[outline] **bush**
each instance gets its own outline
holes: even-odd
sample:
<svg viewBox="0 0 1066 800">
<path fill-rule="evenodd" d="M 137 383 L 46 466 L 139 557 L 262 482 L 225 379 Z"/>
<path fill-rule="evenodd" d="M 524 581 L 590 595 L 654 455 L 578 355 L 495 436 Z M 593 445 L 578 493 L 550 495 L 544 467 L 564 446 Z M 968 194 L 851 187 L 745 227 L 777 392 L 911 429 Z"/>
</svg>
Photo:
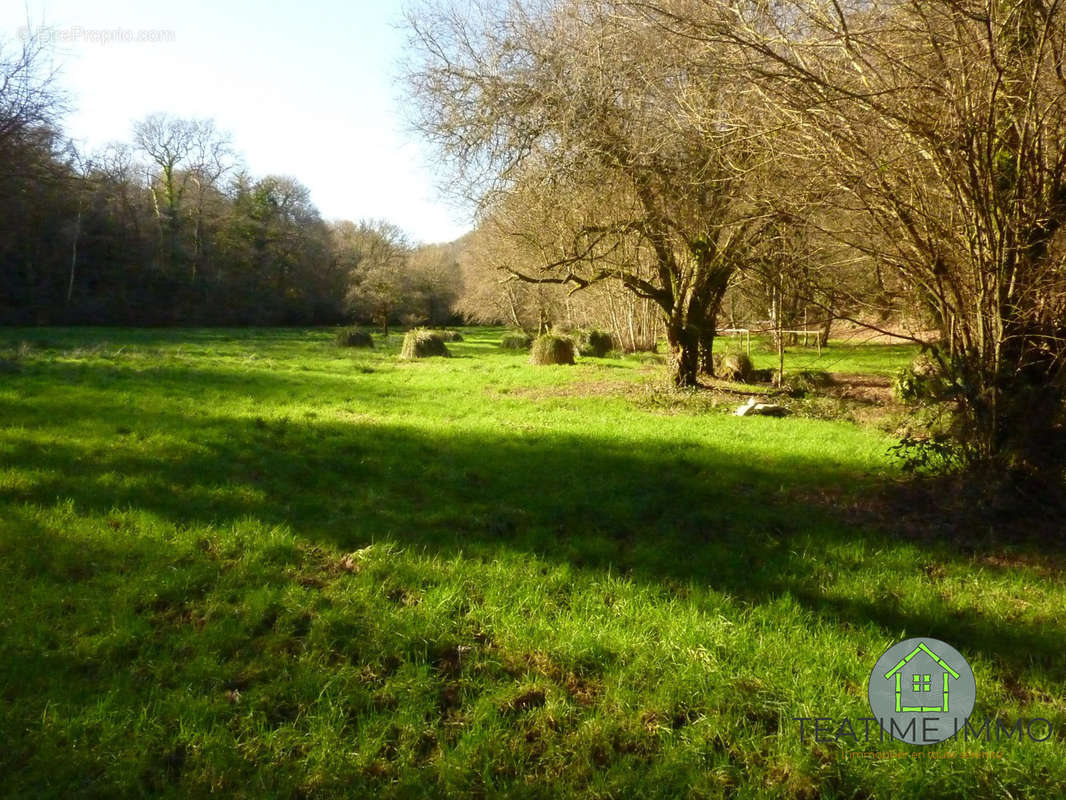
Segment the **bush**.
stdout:
<svg viewBox="0 0 1066 800">
<path fill-rule="evenodd" d="M 410 359 L 437 356 L 442 356 L 446 357 L 450 355 L 443 340 L 438 332 L 424 329 L 413 329 L 405 335 L 400 355 L 401 359 Z"/>
<path fill-rule="evenodd" d="M 582 330 L 577 333 L 576 338 L 577 351 L 580 355 L 603 358 L 613 349 L 614 343 L 610 334 L 599 330 Z"/>
<path fill-rule="evenodd" d="M 520 331 L 515 331 L 504 334 L 500 342 L 501 348 L 509 350 L 528 350 L 533 342 L 532 337 Z"/>
<path fill-rule="evenodd" d="M 337 330 L 335 342 L 338 347 L 374 347 L 374 343 L 371 335 L 367 332 L 354 327 L 349 327 Z"/>
<path fill-rule="evenodd" d="M 730 381 L 741 382 L 751 382 L 754 378 L 754 369 L 750 359 L 745 353 L 725 353 L 721 358 L 716 366 L 717 377 Z"/>
<path fill-rule="evenodd" d="M 464 340 L 460 332 L 452 330 L 437 330 L 433 332 L 438 334 L 444 342 L 460 342 Z"/>
<path fill-rule="evenodd" d="M 919 475 L 947 474 L 959 471 L 967 462 L 967 451 L 950 435 L 941 433 L 928 436 L 904 436 L 899 444 L 887 448 L 890 453 L 903 461 L 902 467 L 905 472 Z"/>
<path fill-rule="evenodd" d="M 573 340 L 569 337 L 552 334 L 546 334 L 537 338 L 532 344 L 530 363 L 537 365 L 566 364 L 574 364 L 574 357 L 575 349 Z"/>
<path fill-rule="evenodd" d="M 949 385 L 936 361 L 926 354 L 921 354 L 914 359 L 910 366 L 901 369 L 897 372 L 893 385 L 894 394 L 900 402 L 914 403 L 944 399 Z"/>
</svg>

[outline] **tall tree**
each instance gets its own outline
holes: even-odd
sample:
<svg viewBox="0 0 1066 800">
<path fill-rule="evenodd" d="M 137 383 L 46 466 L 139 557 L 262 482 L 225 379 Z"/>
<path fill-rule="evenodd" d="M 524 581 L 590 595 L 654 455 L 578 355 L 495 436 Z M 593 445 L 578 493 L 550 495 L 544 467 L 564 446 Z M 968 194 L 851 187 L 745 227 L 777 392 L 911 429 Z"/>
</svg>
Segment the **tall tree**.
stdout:
<svg viewBox="0 0 1066 800">
<path fill-rule="evenodd" d="M 827 0 L 771 3 L 679 2 L 630 4 L 660 24 L 664 33 L 715 46 L 738 46 L 747 53 L 752 81 L 794 135 L 792 150 L 831 182 L 826 200 L 849 212 L 827 231 L 899 275 L 934 318 L 940 336 L 926 343 L 943 363 L 959 406 L 961 439 L 973 461 L 1058 484 L 1066 455 L 1062 424 L 1066 375 L 1066 6 L 1041 0 L 939 0 L 920 3 L 886 0 L 847 4 Z"/>
<path fill-rule="evenodd" d="M 349 285 L 347 296 L 349 310 L 356 315 L 370 318 L 382 327 L 383 333 L 388 336 L 390 322 L 411 299 L 415 290 L 406 267 L 411 248 L 406 236 L 398 227 L 383 220 L 364 220 L 357 224 L 345 223 L 334 229 L 334 241 L 349 266 Z"/>
<path fill-rule="evenodd" d="M 164 269 L 187 269 L 190 282 L 195 281 L 203 256 L 203 239 L 202 232 L 205 202 L 211 191 L 218 189 L 218 182 L 233 166 L 228 136 L 217 131 L 212 120 L 181 119 L 162 113 L 155 113 L 134 125 L 134 143 L 149 159 L 154 170 L 147 177 L 160 234 L 160 259 Z M 191 248 L 186 248 L 183 239 L 187 218 L 191 215 L 193 224 Z M 187 199 L 191 186 L 195 197 Z"/>
<path fill-rule="evenodd" d="M 757 166 L 741 83 L 726 54 L 695 71 L 685 42 L 662 38 L 661 29 L 638 15 L 619 16 L 608 3 L 579 0 L 554 0 L 536 4 L 486 2 L 423 7 L 408 16 L 417 60 L 407 72 L 420 127 L 454 166 L 463 186 L 479 200 L 484 214 L 508 216 L 513 235 L 537 240 L 544 256 L 535 273 L 516 272 L 524 281 L 565 284 L 579 290 L 611 278 L 660 307 L 675 360 L 675 383 L 684 386 L 696 384 L 703 351 L 707 370 L 721 298 L 766 217 L 746 189 Z M 515 198 L 536 199 L 552 219 L 554 234 L 549 241 L 533 213 L 530 224 L 517 223 Z M 649 275 L 620 254 L 640 251 L 654 265 Z"/>
</svg>

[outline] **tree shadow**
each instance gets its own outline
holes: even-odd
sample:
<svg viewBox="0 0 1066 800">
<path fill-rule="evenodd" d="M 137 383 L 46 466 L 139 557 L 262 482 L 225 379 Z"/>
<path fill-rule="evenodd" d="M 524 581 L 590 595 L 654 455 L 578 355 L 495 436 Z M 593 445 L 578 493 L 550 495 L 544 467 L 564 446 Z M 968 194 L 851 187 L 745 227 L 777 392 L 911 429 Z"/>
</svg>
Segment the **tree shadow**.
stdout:
<svg viewBox="0 0 1066 800">
<path fill-rule="evenodd" d="M 848 523 L 841 513 L 798 500 L 796 493 L 782 490 L 849 485 L 858 478 L 850 466 L 824 462 L 817 453 L 738 463 L 727 447 L 648 440 L 637 450 L 630 441 L 583 434 L 491 429 L 439 430 L 412 423 L 235 417 L 209 411 L 195 418 L 177 411 L 142 411 L 132 419 L 123 404 L 88 400 L 73 407 L 67 398 L 34 397 L 33 413 L 62 432 L 65 419 L 84 418 L 115 426 L 110 440 L 71 437 L 45 443 L 11 428 L 6 434 L 8 463 L 33 469 L 33 480 L 3 486 L 0 497 L 10 509 L 26 503 L 48 508 L 59 499 L 70 500 L 81 514 L 130 509 L 150 512 L 177 526 L 225 525 L 253 519 L 271 526 L 286 526 L 305 541 L 351 550 L 382 539 L 448 556 L 498 557 L 501 553 L 527 553 L 587 570 L 620 573 L 640 582 L 708 587 L 753 605 L 787 594 L 820 617 L 845 625 L 875 624 L 887 634 L 941 636 L 965 652 L 981 653 L 1019 676 L 1037 668 L 1056 681 L 1065 679 L 1062 626 L 998 620 L 975 610 L 960 611 L 942 599 L 918 612 L 880 597 L 840 598 L 823 586 L 825 575 L 853 568 L 838 552 L 860 541 L 869 552 L 897 546 L 884 535 Z M 241 380 L 225 381 L 223 371 L 182 369 L 166 380 L 238 393 Z M 257 396 L 284 396 L 294 384 L 287 376 L 259 372 L 254 378 Z M 934 540 L 910 543 L 933 561 L 968 561 L 968 556 Z M 13 422 L 26 410 L 10 402 L 2 411 Z M 168 431 L 171 440 L 158 445 L 142 437 Z"/>
</svg>

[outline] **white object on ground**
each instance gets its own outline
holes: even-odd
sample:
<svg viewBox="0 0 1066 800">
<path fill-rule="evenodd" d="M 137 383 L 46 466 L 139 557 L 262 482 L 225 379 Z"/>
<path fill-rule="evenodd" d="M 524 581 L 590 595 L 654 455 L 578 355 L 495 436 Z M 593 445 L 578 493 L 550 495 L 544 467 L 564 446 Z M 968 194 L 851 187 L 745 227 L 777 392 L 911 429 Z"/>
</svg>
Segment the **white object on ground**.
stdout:
<svg viewBox="0 0 1066 800">
<path fill-rule="evenodd" d="M 758 415 L 780 417 L 789 414 L 788 409 L 781 405 L 764 403 L 757 403 L 755 396 L 750 398 L 744 405 L 739 406 L 735 412 L 735 416 L 743 416 Z"/>
</svg>

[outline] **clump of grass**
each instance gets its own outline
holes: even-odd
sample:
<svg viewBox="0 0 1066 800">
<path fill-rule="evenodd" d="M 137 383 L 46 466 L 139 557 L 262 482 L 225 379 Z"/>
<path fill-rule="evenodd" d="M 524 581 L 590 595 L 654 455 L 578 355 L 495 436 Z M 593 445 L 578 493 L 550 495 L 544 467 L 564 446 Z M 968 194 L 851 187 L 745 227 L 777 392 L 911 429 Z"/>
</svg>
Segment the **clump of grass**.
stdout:
<svg viewBox="0 0 1066 800">
<path fill-rule="evenodd" d="M 825 388 L 832 384 L 832 379 L 827 372 L 819 370 L 803 370 L 787 377 L 786 382 L 790 393 L 796 396 L 801 396 Z"/>
<path fill-rule="evenodd" d="M 754 369 L 750 358 L 744 353 L 733 352 L 722 355 L 716 367 L 717 376 L 723 379 L 736 382 L 749 382 L 753 380 Z"/>
<path fill-rule="evenodd" d="M 335 341 L 338 347 L 345 347 L 372 348 L 374 345 L 373 339 L 369 332 L 364 331 L 354 327 L 348 327 L 337 330 Z"/>
<path fill-rule="evenodd" d="M 530 363 L 536 365 L 574 364 L 575 347 L 574 342 L 570 337 L 553 334 L 545 334 L 540 336 L 532 343 Z"/>
<path fill-rule="evenodd" d="M 438 356 L 448 357 L 450 354 L 439 332 L 423 329 L 413 329 L 405 335 L 400 355 L 401 359 L 411 359 Z"/>
<path fill-rule="evenodd" d="M 604 331 L 592 329 L 579 331 L 576 336 L 577 351 L 580 355 L 601 358 L 607 355 L 613 348 L 614 344 L 611 335 Z"/>
<path fill-rule="evenodd" d="M 435 330 L 434 333 L 438 334 L 444 342 L 460 342 L 464 340 L 460 332 L 453 330 Z"/>
<path fill-rule="evenodd" d="M 528 350 L 533 342 L 532 337 L 521 331 L 509 331 L 502 336 L 500 343 L 500 347 L 507 350 Z"/>
</svg>

